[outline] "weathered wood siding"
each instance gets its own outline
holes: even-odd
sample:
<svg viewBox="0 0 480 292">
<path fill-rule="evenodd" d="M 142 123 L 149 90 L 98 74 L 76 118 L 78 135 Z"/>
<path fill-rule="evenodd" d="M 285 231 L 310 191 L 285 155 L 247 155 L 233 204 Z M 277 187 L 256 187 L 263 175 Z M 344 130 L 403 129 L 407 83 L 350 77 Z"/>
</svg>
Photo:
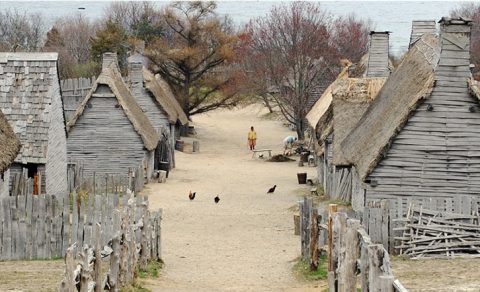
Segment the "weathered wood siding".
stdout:
<svg viewBox="0 0 480 292">
<path fill-rule="evenodd" d="M 8 196 L 9 194 L 9 190 L 10 174 L 10 170 L 8 169 L 2 174 L 0 174 L 0 198 L 3 197 Z"/>
<path fill-rule="evenodd" d="M 366 75 L 368 77 L 387 77 L 390 73 L 388 68 L 389 42 L 389 34 L 387 33 L 372 32 L 370 36 L 370 46 L 368 52 L 368 59 Z"/>
<path fill-rule="evenodd" d="M 130 168 L 135 168 L 139 166 L 145 157 L 147 152 L 143 146 L 143 142 L 140 136 L 135 130 L 123 110 L 119 106 L 115 97 L 95 97 L 94 95 L 75 125 L 70 131 L 67 143 L 68 156 L 71 161 L 82 161 L 85 173 L 108 174 L 125 173 Z M 105 86 L 99 86 L 96 93 L 111 93 L 110 89 Z"/>
<path fill-rule="evenodd" d="M 143 79 L 142 64 L 133 63 L 135 64 L 129 64 L 129 74 L 130 90 L 132 94 L 135 98 L 138 104 L 146 115 L 158 133 L 161 133 L 162 128 L 163 128 L 169 131 L 170 127 L 170 124 L 166 113 L 155 100 L 155 99 L 145 88 L 143 84 Z"/>
<path fill-rule="evenodd" d="M 423 34 L 428 33 L 435 33 L 436 31 L 436 24 L 435 20 L 415 20 L 413 21 L 412 22 L 412 28 L 409 47 L 411 47 Z"/>
<path fill-rule="evenodd" d="M 53 82 L 49 89 L 50 89 L 49 94 L 52 100 L 50 112 L 50 125 L 48 131 L 48 144 L 47 161 L 45 171 L 46 182 L 45 183 L 47 193 L 59 197 L 67 195 L 67 168 L 66 131 L 59 82 Z"/>
<path fill-rule="evenodd" d="M 72 116 L 81 102 L 85 97 L 90 90 L 95 79 L 95 77 L 90 78 L 81 78 L 61 80 L 61 86 L 62 98 L 64 106 L 64 112 L 66 121 L 69 121 Z"/>
<path fill-rule="evenodd" d="M 331 197 L 333 196 L 335 191 L 334 188 L 334 171 L 333 160 L 332 143 L 333 135 L 331 135 L 327 137 L 327 138 L 324 142 L 325 146 L 324 157 L 324 185 L 323 185 L 325 192 L 325 194 Z"/>
<path fill-rule="evenodd" d="M 368 178 L 371 182 L 367 194 L 367 198 L 388 198 L 395 195 L 402 196 L 448 197 L 461 195 L 480 196 L 480 116 L 478 100 L 469 95 L 467 87 L 467 79 L 470 75 L 469 66 L 469 51 L 470 47 L 468 34 L 447 32 L 442 33 L 442 48 L 439 64 L 435 70 L 436 84 L 430 98 L 426 99 L 414 112 L 403 129 L 394 139 L 386 156 L 378 165 Z M 463 27 L 455 26 L 457 31 Z"/>
</svg>

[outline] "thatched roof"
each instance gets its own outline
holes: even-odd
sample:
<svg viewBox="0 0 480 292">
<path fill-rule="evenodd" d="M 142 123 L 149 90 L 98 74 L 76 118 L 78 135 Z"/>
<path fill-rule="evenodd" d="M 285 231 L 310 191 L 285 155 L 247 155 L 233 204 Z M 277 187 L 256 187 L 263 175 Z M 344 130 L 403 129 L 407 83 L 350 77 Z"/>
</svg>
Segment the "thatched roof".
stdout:
<svg viewBox="0 0 480 292">
<path fill-rule="evenodd" d="M 154 76 L 154 74 L 144 67 L 143 69 L 143 73 L 145 84 L 146 89 L 154 96 L 156 100 L 165 111 L 167 113 L 169 121 L 172 123 L 176 123 L 178 121 L 183 125 L 188 124 L 188 119 L 186 115 L 178 102 L 175 97 L 169 85 L 162 79 L 158 76 Z"/>
<path fill-rule="evenodd" d="M 334 82 L 329 85 L 318 100 L 313 106 L 309 112 L 307 113 L 306 118 L 309 124 L 312 128 L 316 129 L 320 122 L 322 118 L 327 112 L 329 110 L 332 103 L 332 91 L 339 79 L 340 80 L 348 77 L 348 72 L 349 66 L 345 66 L 339 74 Z M 326 128 L 325 126 L 321 128 Z"/>
<path fill-rule="evenodd" d="M 415 110 L 421 99 L 429 98 L 434 85 L 434 69 L 438 62 L 440 53 L 439 38 L 432 34 L 424 34 L 408 52 L 399 66 L 390 76 L 353 131 L 349 133 L 341 144 L 341 150 L 345 156 L 346 162 L 355 166 L 362 181 L 367 177 L 389 148 L 390 143 L 396 135 L 403 127 L 412 111 Z"/>
<path fill-rule="evenodd" d="M 0 109 L 0 174 L 4 173 L 14 161 L 20 150 L 21 146 L 19 139 L 16 136 L 8 121 Z"/>
<path fill-rule="evenodd" d="M 136 102 L 123 80 L 116 64 L 113 61 L 111 64 L 103 68 L 100 75 L 93 84 L 91 89 L 80 105 L 71 119 L 67 124 L 67 131 L 71 131 L 77 121 L 84 111 L 88 102 L 95 93 L 99 85 L 107 85 L 113 93 L 118 101 L 119 104 L 132 124 L 135 130 L 141 137 L 145 147 L 148 150 L 152 150 L 156 148 L 160 138 L 147 117 Z"/>
<path fill-rule="evenodd" d="M 344 165 L 348 164 L 343 155 L 340 145 L 350 132 L 356 125 L 371 103 L 375 98 L 387 79 L 386 77 L 374 77 L 370 78 L 351 78 L 339 80 L 332 92 L 333 98 L 333 131 L 334 135 L 333 144 L 333 165 Z"/>
</svg>

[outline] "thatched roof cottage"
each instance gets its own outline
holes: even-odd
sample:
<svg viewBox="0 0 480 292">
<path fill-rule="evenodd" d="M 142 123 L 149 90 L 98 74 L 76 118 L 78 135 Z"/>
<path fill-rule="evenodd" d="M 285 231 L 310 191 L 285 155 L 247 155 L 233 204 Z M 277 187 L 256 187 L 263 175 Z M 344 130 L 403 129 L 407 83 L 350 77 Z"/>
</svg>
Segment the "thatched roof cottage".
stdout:
<svg viewBox="0 0 480 292">
<path fill-rule="evenodd" d="M 175 141 L 180 135 L 179 127 L 188 123 L 188 119 L 178 103 L 168 85 L 162 80 L 158 80 L 144 65 L 145 59 L 140 54 L 135 54 L 129 58 L 128 71 L 128 84 L 131 92 L 144 113 L 148 117 L 161 139 L 155 157 L 155 168 L 160 169 L 159 162 L 168 162 L 169 167 L 174 167 L 174 151 Z"/>
<path fill-rule="evenodd" d="M 0 197 L 4 196 L 8 196 L 9 192 L 9 168 L 18 154 L 21 146 L 19 141 L 5 116 L 3 114 L 0 110 Z"/>
<path fill-rule="evenodd" d="M 471 20 L 442 18 L 440 36 L 426 34 L 416 41 L 399 66 L 389 78 L 355 128 L 340 145 L 347 161 L 354 166 L 362 185 L 362 191 L 353 195 L 362 201 L 361 207 L 371 201 L 382 199 L 409 201 L 419 201 L 440 198 L 443 205 L 447 200 L 460 195 L 480 196 L 480 176 L 477 172 L 480 168 L 480 126 L 479 97 L 476 82 L 467 82 L 471 77 L 470 66 L 470 40 Z"/>
<path fill-rule="evenodd" d="M 315 128 L 317 141 L 316 145 L 318 160 L 318 176 L 323 184 L 325 193 L 331 197 L 349 201 L 352 193 L 352 174 L 349 166 L 344 167 L 342 154 L 339 145 L 354 126 L 383 85 L 391 69 L 388 58 L 388 32 L 377 33 L 371 32 L 369 53 L 364 56 L 358 64 L 347 64 L 335 81 L 331 84 L 308 114 L 307 119 L 312 127 Z M 385 77 L 377 77 L 384 73 Z"/>
<path fill-rule="evenodd" d="M 73 162 L 77 161 L 83 165 L 84 171 L 88 174 L 126 174 L 128 170 L 143 165 L 148 179 L 153 175 L 154 151 L 159 141 L 159 136 L 152 124 L 135 100 L 120 74 L 116 54 L 112 53 L 105 53 L 103 59 L 102 72 L 93 84 L 91 89 L 78 108 L 67 125 L 68 135 L 68 158 Z"/>
<path fill-rule="evenodd" d="M 67 188 L 67 181 L 66 134 L 57 68 L 58 53 L 0 53 L 0 107 L 20 141 L 22 146 L 21 150 L 10 168 L 10 175 L 21 174 L 25 168 L 29 177 L 37 177 L 38 181 L 37 188 L 34 192 L 56 195 L 65 195 Z"/>
</svg>

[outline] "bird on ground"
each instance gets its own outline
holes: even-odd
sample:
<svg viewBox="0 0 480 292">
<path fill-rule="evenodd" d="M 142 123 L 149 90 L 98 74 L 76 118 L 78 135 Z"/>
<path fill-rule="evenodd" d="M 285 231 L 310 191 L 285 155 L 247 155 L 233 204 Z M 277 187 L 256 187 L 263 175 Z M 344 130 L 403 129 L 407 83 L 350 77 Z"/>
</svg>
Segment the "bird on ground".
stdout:
<svg viewBox="0 0 480 292">
<path fill-rule="evenodd" d="M 197 192 L 193 192 L 193 194 L 190 190 L 189 197 L 189 198 L 191 201 L 194 200 L 196 193 Z"/>
<path fill-rule="evenodd" d="M 267 192 L 268 193 L 274 193 L 275 189 L 276 189 L 276 185 L 274 185 L 274 186 L 270 188 Z"/>
<path fill-rule="evenodd" d="M 220 199 L 218 195 L 214 198 L 214 202 L 217 204 L 220 200 Z"/>
<path fill-rule="evenodd" d="M 264 156 L 264 154 L 260 154 L 259 157 L 259 158 L 263 158 Z"/>
</svg>

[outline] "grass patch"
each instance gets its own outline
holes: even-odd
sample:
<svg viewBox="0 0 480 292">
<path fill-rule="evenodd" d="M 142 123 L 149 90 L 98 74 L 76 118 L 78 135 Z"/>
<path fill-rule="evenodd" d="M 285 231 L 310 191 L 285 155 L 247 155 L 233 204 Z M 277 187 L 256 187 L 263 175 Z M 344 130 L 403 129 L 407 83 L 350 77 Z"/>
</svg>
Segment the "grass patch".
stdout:
<svg viewBox="0 0 480 292">
<path fill-rule="evenodd" d="M 161 261 L 152 261 L 148 262 L 146 268 L 144 269 L 138 269 L 138 276 L 143 279 L 149 277 L 157 278 L 159 276 L 159 272 L 163 267 L 163 261 L 159 260 Z"/>
<path fill-rule="evenodd" d="M 126 287 L 120 289 L 121 292 L 150 292 L 152 291 L 143 287 L 136 281 L 135 280 L 132 284 Z"/>
<path fill-rule="evenodd" d="M 327 256 L 320 256 L 319 261 L 318 267 L 316 271 L 310 271 L 310 267 L 309 264 L 303 257 L 299 257 L 296 261 L 295 265 L 293 266 L 293 270 L 296 275 L 305 280 L 309 281 L 326 280 L 328 275 L 327 266 Z"/>
<path fill-rule="evenodd" d="M 340 199 L 333 199 L 328 201 L 328 204 L 336 204 L 341 206 L 350 207 L 351 207 L 351 202 L 347 202 Z"/>
</svg>

